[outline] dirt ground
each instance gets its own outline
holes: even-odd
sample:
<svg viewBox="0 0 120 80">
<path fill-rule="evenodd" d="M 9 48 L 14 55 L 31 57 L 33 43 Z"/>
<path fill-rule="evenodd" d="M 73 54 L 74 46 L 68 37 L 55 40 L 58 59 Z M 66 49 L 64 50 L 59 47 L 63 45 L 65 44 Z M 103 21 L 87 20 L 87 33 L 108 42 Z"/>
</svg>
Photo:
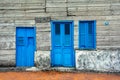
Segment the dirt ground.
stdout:
<svg viewBox="0 0 120 80">
<path fill-rule="evenodd" d="M 113 74 L 101 73 L 86 72 L 69 73 L 67 72 L 62 72 L 48 71 L 41 71 L 37 72 L 0 72 L 0 80 L 120 80 L 120 74 L 115 74 L 111 73 Z"/>
</svg>

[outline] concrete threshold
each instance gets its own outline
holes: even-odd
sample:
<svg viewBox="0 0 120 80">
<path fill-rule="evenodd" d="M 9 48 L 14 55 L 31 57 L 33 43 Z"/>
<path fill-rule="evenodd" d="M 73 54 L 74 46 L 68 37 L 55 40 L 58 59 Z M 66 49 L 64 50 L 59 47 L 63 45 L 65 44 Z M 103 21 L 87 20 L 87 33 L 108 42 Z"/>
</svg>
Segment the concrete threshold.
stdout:
<svg viewBox="0 0 120 80">
<path fill-rule="evenodd" d="M 26 67 L 0 67 L 0 72 L 4 72 L 15 71 L 26 71 Z"/>
<path fill-rule="evenodd" d="M 59 71 L 68 72 L 74 72 L 76 69 L 73 67 L 51 67 L 51 70 Z"/>
<path fill-rule="evenodd" d="M 12 72 L 17 71 L 19 72 L 22 71 L 20 72 L 25 71 L 55 71 L 68 72 L 75 72 L 77 70 L 73 67 L 52 67 L 42 69 L 44 68 L 41 69 L 36 67 L 35 67 L 0 67 L 0 72 L 5 72 L 14 71 Z"/>
<path fill-rule="evenodd" d="M 87 70 L 77 70 L 73 67 L 53 67 L 41 69 L 36 67 L 0 67 L 0 72 L 24 72 L 29 71 L 27 72 L 38 71 L 57 71 L 64 72 L 68 72 L 81 73 L 81 72 L 84 73 L 88 72 L 92 73 L 90 72 L 95 73 L 106 73 L 111 74 L 112 73 L 116 74 L 120 74 L 120 72 L 103 72 L 99 71 Z"/>
<path fill-rule="evenodd" d="M 55 71 L 68 72 L 74 72 L 75 70 L 75 68 L 73 67 L 56 67 L 44 68 L 41 69 L 36 67 L 32 67 L 30 68 L 26 68 L 26 71 Z"/>
</svg>

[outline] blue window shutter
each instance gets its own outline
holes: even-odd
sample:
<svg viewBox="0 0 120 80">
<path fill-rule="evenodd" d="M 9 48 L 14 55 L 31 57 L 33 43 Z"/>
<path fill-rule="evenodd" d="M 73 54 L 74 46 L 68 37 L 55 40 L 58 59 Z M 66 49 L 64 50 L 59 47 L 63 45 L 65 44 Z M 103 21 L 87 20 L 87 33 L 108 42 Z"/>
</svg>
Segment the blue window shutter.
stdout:
<svg viewBox="0 0 120 80">
<path fill-rule="evenodd" d="M 96 47 L 96 21 L 79 21 L 79 48 L 82 49 L 95 49 Z"/>
<path fill-rule="evenodd" d="M 93 21 L 89 21 L 91 22 L 88 22 L 88 48 L 93 48 L 94 46 L 94 31 L 93 33 L 94 30 Z"/>
<path fill-rule="evenodd" d="M 85 22 L 79 22 L 79 48 L 84 49 L 86 45 L 85 46 L 86 42 L 85 44 L 86 38 L 85 40 L 86 37 L 85 32 L 86 34 Z"/>
</svg>

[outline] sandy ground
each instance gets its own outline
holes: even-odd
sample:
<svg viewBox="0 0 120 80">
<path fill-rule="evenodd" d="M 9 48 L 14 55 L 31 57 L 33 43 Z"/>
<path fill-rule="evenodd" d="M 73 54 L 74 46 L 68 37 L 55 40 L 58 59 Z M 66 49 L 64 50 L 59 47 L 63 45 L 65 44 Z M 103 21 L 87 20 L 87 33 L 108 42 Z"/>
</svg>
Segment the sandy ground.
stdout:
<svg viewBox="0 0 120 80">
<path fill-rule="evenodd" d="M 48 71 L 38 71 L 40 72 L 36 71 L 38 72 L 0 72 L 0 80 L 120 80 L 120 74 L 114 74 L 112 73 L 113 74 L 101 73 L 86 72 L 69 73 L 67 72 L 62 72 Z"/>
</svg>

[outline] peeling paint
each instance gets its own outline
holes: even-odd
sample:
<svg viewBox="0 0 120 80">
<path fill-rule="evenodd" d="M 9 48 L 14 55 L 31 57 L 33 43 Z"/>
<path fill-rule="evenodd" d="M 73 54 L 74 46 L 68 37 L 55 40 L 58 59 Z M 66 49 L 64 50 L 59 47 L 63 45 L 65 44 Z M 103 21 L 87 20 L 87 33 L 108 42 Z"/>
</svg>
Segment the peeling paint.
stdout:
<svg viewBox="0 0 120 80">
<path fill-rule="evenodd" d="M 35 63 L 36 67 L 40 68 L 41 69 L 46 69 L 50 68 L 50 51 L 37 51 L 35 54 Z"/>
<path fill-rule="evenodd" d="M 77 50 L 76 53 L 76 69 L 79 70 L 89 70 L 102 71 L 115 72 L 119 72 L 120 70 L 120 51 L 116 50 L 116 51 L 107 50 L 95 51 L 81 51 Z"/>
</svg>

